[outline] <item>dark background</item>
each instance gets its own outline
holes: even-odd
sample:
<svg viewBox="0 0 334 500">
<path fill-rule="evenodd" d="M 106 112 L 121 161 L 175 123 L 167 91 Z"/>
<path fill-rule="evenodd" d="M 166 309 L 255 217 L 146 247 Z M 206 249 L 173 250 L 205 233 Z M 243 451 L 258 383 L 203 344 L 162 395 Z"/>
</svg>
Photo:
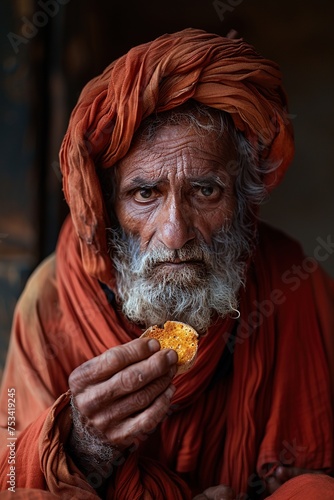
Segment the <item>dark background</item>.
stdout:
<svg viewBox="0 0 334 500">
<path fill-rule="evenodd" d="M 201 28 L 224 36 L 232 27 L 266 57 L 276 60 L 282 69 L 296 135 L 296 157 L 285 179 L 262 210 L 262 217 L 300 240 L 307 254 L 312 256 L 319 237 L 326 238 L 334 233 L 334 206 L 333 131 L 334 99 L 333 95 L 334 3 L 323 0 L 292 1 L 242 0 L 207 1 L 203 0 L 134 1 L 72 0 L 1 0 L 0 11 L 1 33 L 1 50 L 0 197 L 0 372 L 4 361 L 14 306 L 27 278 L 37 264 L 54 249 L 59 229 L 67 211 L 62 195 L 58 159 L 58 150 L 67 125 L 69 114 L 83 85 L 114 59 L 136 44 L 148 41 L 159 35 L 189 27 Z M 334 253 L 321 263 L 334 277 Z"/>
</svg>

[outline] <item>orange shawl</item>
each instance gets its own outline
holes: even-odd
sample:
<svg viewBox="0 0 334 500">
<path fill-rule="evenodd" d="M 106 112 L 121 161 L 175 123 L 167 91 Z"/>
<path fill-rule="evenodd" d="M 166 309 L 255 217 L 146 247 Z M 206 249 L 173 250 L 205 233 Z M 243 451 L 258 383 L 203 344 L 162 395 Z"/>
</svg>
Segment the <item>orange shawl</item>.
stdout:
<svg viewBox="0 0 334 500">
<path fill-rule="evenodd" d="M 232 376 L 217 375 L 217 367 L 235 320 L 228 319 L 212 327 L 210 333 L 200 341 L 198 360 L 191 371 L 174 379 L 177 387 L 169 416 L 155 433 L 159 445 L 155 461 L 150 455 L 144 441 L 138 441 L 124 464 L 114 464 L 96 473 L 110 475 L 108 498 L 191 499 L 190 486 L 195 493 L 218 483 L 228 484 L 240 493 L 246 493 L 253 485 L 259 492 L 261 487 L 255 475 L 265 476 L 267 463 L 281 463 L 309 469 L 333 469 L 333 427 L 328 362 L 334 365 L 332 340 L 333 314 L 330 301 L 334 294 L 333 283 L 317 267 L 297 286 L 291 270 L 305 262 L 299 246 L 279 233 L 267 227 L 261 227 L 259 247 L 247 277 L 246 292 L 241 295 L 241 314 L 234 351 L 234 367 Z M 55 262 L 50 259 L 30 281 L 17 310 L 6 371 L 1 404 L 6 409 L 6 387 L 16 387 L 17 403 L 17 425 L 24 430 L 17 441 L 17 487 L 50 490 L 54 495 L 93 499 L 97 496 L 64 450 L 70 426 L 67 377 L 77 365 L 111 347 L 133 339 L 141 332 L 111 307 L 97 280 L 88 276 L 83 270 L 78 241 L 69 219 L 60 236 Z M 5 490 L 8 450 L 0 458 L 0 486 Z M 6 428 L 6 416 L 3 412 L 0 424 Z M 188 486 L 180 479 L 184 473 L 188 478 Z"/>
</svg>

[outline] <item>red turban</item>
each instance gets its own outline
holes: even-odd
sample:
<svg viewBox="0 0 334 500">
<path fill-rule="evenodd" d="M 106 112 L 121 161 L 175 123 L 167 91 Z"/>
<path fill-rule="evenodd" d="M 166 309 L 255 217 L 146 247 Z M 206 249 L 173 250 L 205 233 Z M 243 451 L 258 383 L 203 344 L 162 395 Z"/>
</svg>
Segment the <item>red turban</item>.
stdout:
<svg viewBox="0 0 334 500">
<path fill-rule="evenodd" d="M 226 38 L 197 29 L 187 29 L 177 33 L 164 35 L 151 42 L 136 47 L 107 67 L 105 71 L 86 85 L 72 114 L 60 153 L 64 192 L 80 242 L 84 267 L 87 273 L 112 286 L 112 264 L 108 255 L 105 232 L 108 222 L 96 169 L 97 164 L 103 168 L 109 168 L 125 155 L 129 149 L 133 136 L 143 119 L 155 112 L 162 112 L 178 106 L 191 99 L 224 111 L 230 114 L 236 127 L 258 148 L 259 160 L 269 167 L 264 179 L 267 188 L 271 189 L 280 181 L 293 156 L 293 132 L 287 113 L 286 99 L 281 84 L 281 75 L 277 65 L 257 54 L 253 48 L 242 40 Z"/>
</svg>

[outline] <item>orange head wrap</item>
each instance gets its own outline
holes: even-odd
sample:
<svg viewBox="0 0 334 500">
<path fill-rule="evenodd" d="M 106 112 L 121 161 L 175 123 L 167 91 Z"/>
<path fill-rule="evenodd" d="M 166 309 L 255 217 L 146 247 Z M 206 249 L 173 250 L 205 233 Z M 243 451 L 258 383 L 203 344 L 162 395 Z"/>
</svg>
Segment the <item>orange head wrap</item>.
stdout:
<svg viewBox="0 0 334 500">
<path fill-rule="evenodd" d="M 84 267 L 87 273 L 112 286 L 112 264 L 107 252 L 106 234 L 107 218 L 100 186 L 96 171 L 96 164 L 103 168 L 110 167 L 126 154 L 129 149 L 133 136 L 144 118 L 155 112 L 162 112 L 178 106 L 191 99 L 224 111 L 230 114 L 236 127 L 257 147 L 261 144 L 259 161 L 266 160 L 267 164 L 276 167 L 265 174 L 264 181 L 269 190 L 279 182 L 293 156 L 293 136 L 291 124 L 288 118 L 285 94 L 281 86 L 281 75 L 277 65 L 271 61 L 263 58 L 248 44 L 241 39 L 226 38 L 197 29 L 187 29 L 180 32 L 164 35 L 151 42 L 136 47 L 107 67 L 105 71 L 86 85 L 73 112 L 60 152 L 60 159 L 65 197 L 70 207 L 73 224 L 79 236 Z"/>
</svg>

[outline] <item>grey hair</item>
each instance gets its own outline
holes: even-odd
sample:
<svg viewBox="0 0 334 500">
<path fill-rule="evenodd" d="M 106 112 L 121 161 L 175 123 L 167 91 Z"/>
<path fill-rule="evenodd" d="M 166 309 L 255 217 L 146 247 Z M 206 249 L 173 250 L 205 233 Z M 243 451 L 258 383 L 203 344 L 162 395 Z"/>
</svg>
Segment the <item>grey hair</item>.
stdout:
<svg viewBox="0 0 334 500">
<path fill-rule="evenodd" d="M 235 177 L 235 192 L 237 205 L 238 219 L 247 225 L 251 224 L 257 211 L 257 207 L 265 201 L 268 195 L 267 189 L 263 179 L 264 175 L 277 167 L 259 160 L 259 151 L 264 147 L 260 145 L 257 150 L 235 126 L 230 115 L 224 111 L 209 107 L 191 99 L 181 106 L 168 111 L 152 114 L 143 121 L 133 137 L 133 142 L 138 140 L 148 143 L 152 142 L 161 128 L 167 126 L 186 125 L 191 129 L 195 129 L 200 138 L 204 138 L 209 133 L 215 132 L 218 141 L 227 133 L 236 151 L 236 158 L 228 162 L 225 166 L 228 173 Z M 117 225 L 113 209 L 117 170 L 117 164 L 112 168 L 98 171 L 102 190 L 109 214 L 111 218 L 111 226 Z"/>
</svg>

